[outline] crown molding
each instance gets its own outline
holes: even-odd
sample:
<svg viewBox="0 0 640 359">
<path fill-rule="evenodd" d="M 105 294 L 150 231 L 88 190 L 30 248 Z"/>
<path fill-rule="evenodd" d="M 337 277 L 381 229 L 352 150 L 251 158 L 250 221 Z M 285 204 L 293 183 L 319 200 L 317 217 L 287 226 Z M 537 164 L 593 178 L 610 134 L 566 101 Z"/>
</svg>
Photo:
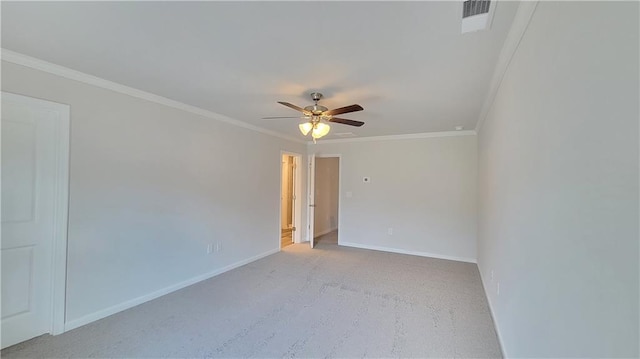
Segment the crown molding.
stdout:
<svg viewBox="0 0 640 359">
<path fill-rule="evenodd" d="M 363 137 L 339 139 L 317 140 L 317 144 L 345 143 L 360 142 L 385 141 L 396 140 L 405 140 L 429 138 L 447 137 L 466 136 L 471 136 L 476 135 L 476 130 L 467 130 L 465 131 L 451 131 L 431 132 L 410 134 Z M 313 141 L 309 141 L 306 145 L 313 145 Z"/>
<path fill-rule="evenodd" d="M 287 140 L 299 143 L 306 143 L 306 141 L 285 135 L 237 120 L 230 117 L 164 97 L 107 80 L 29 56 L 2 48 L 0 54 L 0 58 L 5 61 L 38 70 L 69 79 L 109 90 L 159 104 L 215 120 L 276 137 Z"/>
<path fill-rule="evenodd" d="M 480 113 L 475 130 L 478 134 L 492 107 L 499 89 L 513 57 L 516 52 L 525 33 L 538 3 L 538 0 L 532 1 L 522 1 L 519 5 L 515 16 L 500 53 L 490 84 L 489 90 Z"/>
</svg>

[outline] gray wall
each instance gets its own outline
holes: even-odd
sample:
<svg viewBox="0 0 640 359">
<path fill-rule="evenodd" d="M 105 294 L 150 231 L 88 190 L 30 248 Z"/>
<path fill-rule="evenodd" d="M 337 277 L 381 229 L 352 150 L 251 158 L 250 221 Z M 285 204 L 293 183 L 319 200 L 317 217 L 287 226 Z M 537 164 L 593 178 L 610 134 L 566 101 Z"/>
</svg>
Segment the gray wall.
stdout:
<svg viewBox="0 0 640 359">
<path fill-rule="evenodd" d="M 279 206 L 281 149 L 305 154 L 305 146 L 154 103 L 10 63 L 2 62 L 2 90 L 71 105 L 70 197 L 68 245 L 67 321 L 81 323 L 95 319 L 130 301 L 271 251 L 277 251 L 280 239 Z M 206 253 L 207 243 L 221 241 L 221 251 L 210 255 Z"/>
<path fill-rule="evenodd" d="M 460 259 L 472 262 L 476 260 L 476 172 L 477 144 L 475 135 L 358 142 L 320 143 L 309 146 L 309 152 L 322 155 L 341 154 L 339 243 L 344 244 L 423 255 Z M 370 177 L 370 183 L 362 183 L 365 176 Z M 393 235 L 388 234 L 388 228 L 393 228 Z M 349 191 L 353 196 L 347 197 Z"/>
<path fill-rule="evenodd" d="M 540 2 L 507 71 L 487 120 L 479 132 L 479 265 L 506 356 L 514 357 L 638 357 L 638 286 L 638 218 L 638 134 L 639 64 L 638 3 L 588 2 Z"/>
</svg>

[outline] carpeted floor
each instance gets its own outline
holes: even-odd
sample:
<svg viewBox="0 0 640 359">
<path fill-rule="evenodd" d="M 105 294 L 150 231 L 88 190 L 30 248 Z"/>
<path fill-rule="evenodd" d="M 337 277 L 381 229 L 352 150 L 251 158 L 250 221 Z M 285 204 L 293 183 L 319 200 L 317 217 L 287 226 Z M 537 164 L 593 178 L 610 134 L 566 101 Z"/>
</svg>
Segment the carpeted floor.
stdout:
<svg viewBox="0 0 640 359">
<path fill-rule="evenodd" d="M 476 265 L 449 261 L 335 246 L 330 237 L 320 241 L 312 251 L 307 244 L 290 245 L 281 252 L 123 312 L 55 337 L 45 335 L 3 350 L 2 358 L 103 357 L 262 357 L 501 357 L 500 349 Z"/>
<path fill-rule="evenodd" d="M 326 245 L 331 245 L 329 244 L 337 245 L 338 243 L 338 231 L 336 230 L 334 231 L 329 233 L 325 235 L 317 237 L 314 238 L 314 242 L 316 246 L 320 243 Z"/>
</svg>

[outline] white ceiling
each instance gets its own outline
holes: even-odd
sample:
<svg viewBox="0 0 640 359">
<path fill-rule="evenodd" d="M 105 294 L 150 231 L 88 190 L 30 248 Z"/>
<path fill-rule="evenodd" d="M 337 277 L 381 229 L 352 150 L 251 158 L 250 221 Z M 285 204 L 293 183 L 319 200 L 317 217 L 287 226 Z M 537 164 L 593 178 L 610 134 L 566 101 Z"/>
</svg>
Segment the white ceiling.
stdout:
<svg viewBox="0 0 640 359">
<path fill-rule="evenodd" d="M 478 119 L 500 51 L 517 9 L 518 3 L 501 1 L 497 5 L 492 29 L 478 33 L 460 34 L 461 2 L 56 2 L 8 2 L 2 1 L 2 47 L 17 52 L 215 112 L 245 122 L 302 139 L 294 120 L 262 121 L 263 116 L 296 116 L 296 112 L 276 103 L 284 100 L 303 107 L 312 103 L 308 94 L 318 90 L 327 97 L 320 103 L 330 108 L 359 103 L 365 111 L 339 116 L 367 122 L 362 128 L 333 124 L 330 138 L 341 132 L 352 132 L 359 137 L 445 131 L 452 131 L 457 124 L 473 130 Z"/>
</svg>

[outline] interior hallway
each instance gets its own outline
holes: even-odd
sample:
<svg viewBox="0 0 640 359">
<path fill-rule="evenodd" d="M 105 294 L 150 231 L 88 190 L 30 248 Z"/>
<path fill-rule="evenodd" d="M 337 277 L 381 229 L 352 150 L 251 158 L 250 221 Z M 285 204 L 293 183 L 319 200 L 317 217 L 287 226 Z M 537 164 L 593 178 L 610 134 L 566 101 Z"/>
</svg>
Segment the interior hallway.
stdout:
<svg viewBox="0 0 640 359">
<path fill-rule="evenodd" d="M 336 246 L 331 242 L 332 233 L 319 240 L 316 249 L 310 249 L 308 243 L 292 245 L 278 253 L 141 305 L 55 337 L 45 335 L 3 350 L 2 358 L 84 357 L 500 357 L 501 353 L 476 265 L 466 263 Z"/>
<path fill-rule="evenodd" d="M 328 233 L 324 235 L 316 237 L 315 240 L 316 245 L 322 243 L 320 244 L 326 245 L 330 244 L 337 245 L 338 243 L 338 230 L 334 230 L 334 231 Z"/>
</svg>

